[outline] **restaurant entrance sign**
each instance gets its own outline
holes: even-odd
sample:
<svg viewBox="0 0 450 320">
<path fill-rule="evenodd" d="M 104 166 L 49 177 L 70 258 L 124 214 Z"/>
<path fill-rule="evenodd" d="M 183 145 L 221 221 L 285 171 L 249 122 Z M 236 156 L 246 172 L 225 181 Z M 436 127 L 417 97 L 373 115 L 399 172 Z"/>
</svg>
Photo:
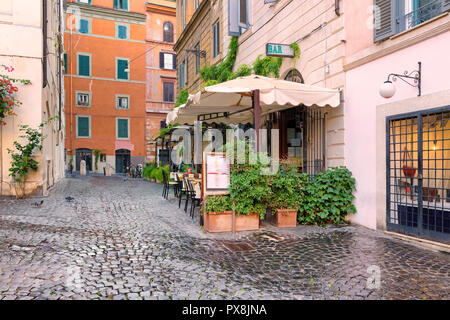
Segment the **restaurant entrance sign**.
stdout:
<svg viewBox="0 0 450 320">
<path fill-rule="evenodd" d="M 267 43 L 266 46 L 266 55 L 269 56 L 273 56 L 288 57 L 293 58 L 294 56 L 294 51 L 290 46 L 289 44 L 285 44 Z"/>
</svg>

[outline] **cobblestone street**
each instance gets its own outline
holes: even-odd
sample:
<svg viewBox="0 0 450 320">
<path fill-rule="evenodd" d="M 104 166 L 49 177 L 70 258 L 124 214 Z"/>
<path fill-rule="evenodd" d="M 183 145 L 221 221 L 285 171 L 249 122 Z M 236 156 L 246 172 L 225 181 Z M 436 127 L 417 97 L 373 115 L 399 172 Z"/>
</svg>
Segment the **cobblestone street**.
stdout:
<svg viewBox="0 0 450 320">
<path fill-rule="evenodd" d="M 42 199 L 12 200 L 0 200 L 0 299 L 450 299 L 450 256 L 445 253 L 428 250 L 382 234 L 354 226 L 321 228 L 300 226 L 293 230 L 281 230 L 265 224 L 258 232 L 247 232 L 236 234 L 205 234 L 199 226 L 198 215 L 194 221 L 182 209 L 178 209 L 178 201 L 173 198 L 168 202 L 161 197 L 161 185 L 149 182 L 118 177 L 89 176 L 67 178 L 56 186 L 39 208 L 32 205 Z M 367 289 L 368 269 L 373 264 L 381 269 L 381 288 Z M 248 251 L 237 252 L 229 249 L 236 241 L 248 244 Z M 65 200 L 67 196 L 74 197 L 72 201 Z"/>
</svg>

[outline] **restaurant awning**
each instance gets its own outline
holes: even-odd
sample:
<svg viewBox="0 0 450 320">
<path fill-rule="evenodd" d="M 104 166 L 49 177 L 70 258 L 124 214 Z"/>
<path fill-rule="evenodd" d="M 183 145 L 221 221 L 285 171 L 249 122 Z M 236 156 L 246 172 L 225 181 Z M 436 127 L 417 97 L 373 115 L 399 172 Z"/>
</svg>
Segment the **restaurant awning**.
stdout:
<svg viewBox="0 0 450 320">
<path fill-rule="evenodd" d="M 175 123 L 186 124 L 193 124 L 197 119 L 204 122 L 239 123 L 254 122 L 254 92 L 259 91 L 260 116 L 270 113 L 301 105 L 323 107 L 338 107 L 340 103 L 340 94 L 339 90 L 325 88 L 255 75 L 250 75 L 204 88 L 194 95 L 190 95 L 186 104 L 172 110 L 167 116 L 166 123 L 171 124 Z"/>
</svg>

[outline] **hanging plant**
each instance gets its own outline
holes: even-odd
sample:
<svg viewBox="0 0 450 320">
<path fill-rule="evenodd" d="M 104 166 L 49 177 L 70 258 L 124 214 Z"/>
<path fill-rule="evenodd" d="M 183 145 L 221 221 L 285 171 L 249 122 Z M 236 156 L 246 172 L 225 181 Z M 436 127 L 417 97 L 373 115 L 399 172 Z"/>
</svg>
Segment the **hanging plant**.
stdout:
<svg viewBox="0 0 450 320">
<path fill-rule="evenodd" d="M 18 87 L 13 84 L 18 83 L 27 84 L 31 82 L 28 80 L 18 79 L 12 78 L 4 74 L 0 74 L 0 125 L 6 125 L 6 122 L 3 120 L 8 116 L 15 115 L 14 108 L 20 106 L 22 103 L 16 99 L 15 95 L 18 91 Z M 9 67 L 4 65 L 0 65 L 0 67 L 10 73 L 14 71 L 14 67 Z"/>
</svg>

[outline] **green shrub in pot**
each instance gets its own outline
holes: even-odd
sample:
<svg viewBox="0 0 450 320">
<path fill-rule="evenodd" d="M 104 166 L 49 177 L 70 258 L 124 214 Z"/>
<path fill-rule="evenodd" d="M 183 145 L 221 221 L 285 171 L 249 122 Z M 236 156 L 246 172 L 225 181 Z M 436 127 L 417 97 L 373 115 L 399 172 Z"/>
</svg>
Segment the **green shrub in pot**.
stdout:
<svg viewBox="0 0 450 320">
<path fill-rule="evenodd" d="M 269 177 L 269 183 L 271 191 L 270 195 L 268 197 L 268 205 L 272 210 L 272 214 L 275 214 L 278 209 L 297 209 L 300 202 L 300 198 L 304 196 L 304 189 L 308 181 L 308 176 L 305 174 L 298 174 L 294 168 L 282 167 L 277 174 Z"/>
<path fill-rule="evenodd" d="M 206 199 L 206 211 L 215 213 L 220 212 L 231 211 L 232 209 L 232 203 L 230 197 L 225 195 L 216 195 L 218 196 L 212 195 L 214 196 L 208 196 Z"/>
</svg>

